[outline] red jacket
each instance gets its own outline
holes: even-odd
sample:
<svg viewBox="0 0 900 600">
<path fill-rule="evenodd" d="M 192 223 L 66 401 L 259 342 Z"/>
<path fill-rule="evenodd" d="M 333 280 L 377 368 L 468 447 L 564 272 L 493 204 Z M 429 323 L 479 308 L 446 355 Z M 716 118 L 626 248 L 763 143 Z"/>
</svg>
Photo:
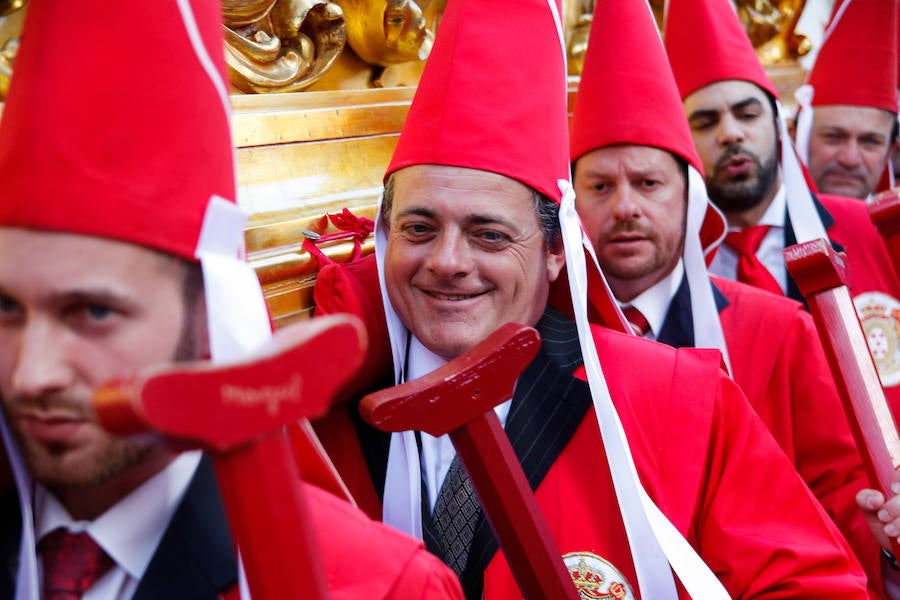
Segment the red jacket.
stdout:
<svg viewBox="0 0 900 600">
<path fill-rule="evenodd" d="M 780 597 L 866 598 L 864 575 L 843 540 L 735 385 L 720 369 L 717 352 L 675 349 L 597 327 L 594 338 L 641 477 L 649 494 L 720 578 L 733 597 L 775 598 Z M 550 326 L 542 319 L 542 351 L 520 378 L 506 428 L 556 540 L 564 553 L 577 553 L 567 559 L 576 579 L 585 577 L 580 562 L 595 570 L 609 562 L 621 575 L 606 576 L 601 591 L 621 580 L 634 587 L 635 576 L 597 425 L 585 384 L 571 374 L 580 362 L 577 338 L 564 334 L 567 320 L 556 315 Z M 463 580 L 484 578 L 484 599 L 521 598 L 503 557 L 484 524 L 477 534 Z M 353 448 L 345 431 L 343 436 L 324 436 L 341 444 L 327 449 L 343 474 L 359 474 L 360 447 Z M 362 434 L 370 474 L 379 472 L 384 444 L 374 444 Z M 347 481 L 352 491 L 374 485 L 357 477 Z M 375 489 L 384 486 L 376 477 Z"/>
</svg>

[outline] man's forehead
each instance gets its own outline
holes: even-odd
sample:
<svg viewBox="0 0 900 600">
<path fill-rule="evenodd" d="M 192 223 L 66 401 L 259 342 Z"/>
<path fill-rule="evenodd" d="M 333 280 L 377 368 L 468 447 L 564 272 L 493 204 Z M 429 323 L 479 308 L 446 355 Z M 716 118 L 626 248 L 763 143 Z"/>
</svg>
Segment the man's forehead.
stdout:
<svg viewBox="0 0 900 600">
<path fill-rule="evenodd" d="M 813 114 L 813 123 L 817 125 L 852 128 L 858 128 L 872 130 L 889 135 L 897 118 L 896 114 L 880 108 L 849 105 L 822 105 L 815 107 Z"/>
<path fill-rule="evenodd" d="M 171 271 L 173 262 L 180 262 L 175 256 L 150 248 L 129 242 L 103 237 L 69 232 L 6 226 L 0 226 L 0 264 L 8 270 L 23 272 L 20 265 L 27 264 L 32 266 L 23 273 L 33 272 L 46 262 L 49 269 L 99 275 L 103 274 L 128 273 L 136 266 L 143 268 L 145 277 L 158 270 Z"/>
<path fill-rule="evenodd" d="M 685 99 L 685 106 L 687 110 L 702 110 L 712 108 L 727 108 L 747 100 L 755 100 L 762 104 L 767 105 L 767 93 L 756 84 L 745 80 L 720 80 L 707 85 L 688 95 Z"/>
<path fill-rule="evenodd" d="M 659 147 L 639 144 L 623 143 L 617 143 L 592 150 L 581 157 L 576 163 L 577 170 L 595 173 L 606 170 L 620 164 L 633 169 L 649 169 L 658 170 L 664 168 L 678 168 L 678 161 L 671 151 Z"/>
</svg>

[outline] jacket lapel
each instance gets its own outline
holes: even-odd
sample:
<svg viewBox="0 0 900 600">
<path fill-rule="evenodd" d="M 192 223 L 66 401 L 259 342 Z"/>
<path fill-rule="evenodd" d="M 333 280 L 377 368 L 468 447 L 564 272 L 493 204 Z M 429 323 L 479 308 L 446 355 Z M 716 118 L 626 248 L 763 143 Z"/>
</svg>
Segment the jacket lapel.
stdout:
<svg viewBox="0 0 900 600">
<path fill-rule="evenodd" d="M 174 599 L 197 600 L 205 599 L 216 600 L 221 592 L 234 585 L 238 579 L 234 547 L 229 533 L 224 509 L 210 459 L 205 455 L 184 497 L 162 539 L 134 596 L 134 600 Z"/>
<path fill-rule="evenodd" d="M 662 327 L 657 337 L 657 341 L 676 348 L 689 347 L 695 347 L 690 289 L 688 285 L 687 278 L 683 277 L 678 289 L 670 304 Z M 729 301 L 715 285 L 714 282 L 710 281 L 717 310 L 720 314 L 729 304 Z"/>
<path fill-rule="evenodd" d="M 811 192 L 813 202 L 826 233 L 834 224 L 834 218 L 819 201 L 817 197 Z M 785 209 L 785 227 L 784 232 L 785 236 L 784 249 L 797 244 L 797 240 L 790 219 L 787 209 Z M 788 276 L 788 287 L 786 295 L 791 298 L 800 302 L 808 309 L 806 301 L 792 277 Z M 845 248 L 829 239 L 829 242 L 836 252 L 842 252 Z"/>
</svg>

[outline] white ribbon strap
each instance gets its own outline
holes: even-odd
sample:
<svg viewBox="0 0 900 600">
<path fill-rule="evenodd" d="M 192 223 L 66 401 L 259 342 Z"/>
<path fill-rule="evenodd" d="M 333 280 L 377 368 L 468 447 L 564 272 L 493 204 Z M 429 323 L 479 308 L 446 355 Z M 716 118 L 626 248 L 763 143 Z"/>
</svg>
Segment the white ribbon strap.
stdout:
<svg viewBox="0 0 900 600">
<path fill-rule="evenodd" d="M 809 163 L 809 147 L 814 110 L 812 106 L 812 102 L 814 94 L 814 88 L 808 84 L 804 84 L 795 90 L 794 95 L 798 105 L 797 113 L 795 142 L 797 152 L 805 165 Z M 779 105 L 779 120 L 783 121 L 781 115 L 783 110 Z"/>
<path fill-rule="evenodd" d="M 791 142 L 784 119 L 784 110 L 780 102 L 776 101 L 777 120 L 781 138 L 781 163 L 785 189 L 787 210 L 797 242 L 801 243 L 822 238 L 827 239 L 827 234 L 816 209 L 798 157 Z"/>
<path fill-rule="evenodd" d="M 631 548 L 639 586 L 642 597 L 665 600 L 678 598 L 672 568 L 693 599 L 728 599 L 729 595 L 720 582 L 676 529 L 655 506 L 640 483 L 623 427 L 614 406 L 600 365 L 587 318 L 587 283 L 585 250 L 591 243 L 585 239 L 575 207 L 574 194 L 570 182 L 560 179 L 558 183 L 563 195 L 560 216 L 570 286 L 577 329 L 591 393 L 621 512 Z"/>
<path fill-rule="evenodd" d="M 383 522 L 418 539 L 422 539 L 421 466 L 414 432 L 407 431 L 392 434 L 389 449 L 383 500 Z M 409 333 L 394 310 L 387 292 L 384 273 L 384 264 L 389 228 L 381 214 L 382 196 L 379 200 L 375 223 L 375 248 L 378 276 L 391 347 L 396 385 L 406 380 L 404 360 Z"/>
<path fill-rule="evenodd" d="M 731 372 L 731 364 L 726 343 L 707 270 L 703 248 L 701 247 L 700 232 L 709 202 L 703 177 L 693 166 L 688 167 L 688 209 L 683 257 L 686 277 L 690 291 L 692 316 L 695 346 L 701 348 L 715 348 L 720 350 L 729 373 Z"/>
</svg>

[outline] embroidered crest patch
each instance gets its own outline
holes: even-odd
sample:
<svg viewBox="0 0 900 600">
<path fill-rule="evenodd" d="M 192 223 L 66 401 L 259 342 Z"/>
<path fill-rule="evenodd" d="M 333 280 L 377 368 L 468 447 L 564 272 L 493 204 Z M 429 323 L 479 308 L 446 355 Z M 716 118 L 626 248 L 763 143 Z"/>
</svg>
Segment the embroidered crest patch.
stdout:
<svg viewBox="0 0 900 600">
<path fill-rule="evenodd" d="M 574 552 L 563 555 L 564 562 L 582 600 L 634 600 L 635 596 L 624 575 L 609 562 L 601 557 L 589 552 Z"/>
<path fill-rule="evenodd" d="M 900 384 L 900 302 L 888 295 L 880 292 L 867 292 L 854 297 L 854 303 L 883 386 L 890 387 Z"/>
</svg>

